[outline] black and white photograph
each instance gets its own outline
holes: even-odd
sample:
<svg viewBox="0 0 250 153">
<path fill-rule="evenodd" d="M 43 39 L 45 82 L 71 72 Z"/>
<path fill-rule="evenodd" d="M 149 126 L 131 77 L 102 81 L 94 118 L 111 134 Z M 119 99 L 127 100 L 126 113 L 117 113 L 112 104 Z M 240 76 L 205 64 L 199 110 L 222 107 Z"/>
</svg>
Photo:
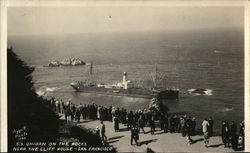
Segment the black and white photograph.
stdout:
<svg viewBox="0 0 250 153">
<path fill-rule="evenodd" d="M 158 6 L 143 5 L 77 6 L 51 7 L 43 6 L 16 6 L 7 8 L 7 99 L 7 152 L 145 152 L 149 153 L 158 152 L 224 152 L 245 151 L 245 74 L 245 61 L 246 57 L 245 44 L 245 5 L 237 6 L 169 5 Z"/>
</svg>

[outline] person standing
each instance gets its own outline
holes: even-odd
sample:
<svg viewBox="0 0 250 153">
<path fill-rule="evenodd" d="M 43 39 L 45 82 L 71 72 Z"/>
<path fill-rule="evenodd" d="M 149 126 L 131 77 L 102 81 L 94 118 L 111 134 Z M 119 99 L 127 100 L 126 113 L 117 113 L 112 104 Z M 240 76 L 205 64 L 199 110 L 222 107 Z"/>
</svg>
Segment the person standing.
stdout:
<svg viewBox="0 0 250 153">
<path fill-rule="evenodd" d="M 119 120 L 117 116 L 114 116 L 113 122 L 114 126 L 114 128 L 115 132 L 119 131 Z"/>
<path fill-rule="evenodd" d="M 87 107 L 85 103 L 81 109 L 82 116 L 83 120 L 86 120 L 87 115 L 86 111 Z"/>
<path fill-rule="evenodd" d="M 181 128 L 180 124 L 180 120 L 179 116 L 176 115 L 175 120 L 175 131 L 176 133 L 180 133 L 180 128 L 181 130 L 180 126 Z"/>
<path fill-rule="evenodd" d="M 137 123 L 139 118 L 139 113 L 137 109 L 134 114 L 134 124 L 136 124 Z"/>
<path fill-rule="evenodd" d="M 173 119 L 174 133 L 178 133 L 178 130 L 177 132 L 178 128 L 178 116 L 176 115 L 174 115 Z"/>
<path fill-rule="evenodd" d="M 100 130 L 101 135 L 101 139 L 104 145 L 105 143 L 106 145 L 107 137 L 105 134 L 106 130 L 105 123 L 104 125 L 103 121 L 101 121 L 101 132 Z"/>
<path fill-rule="evenodd" d="M 138 121 L 139 131 L 139 133 L 141 128 L 142 130 L 145 135 L 144 126 L 144 121 L 142 115 L 140 115 L 140 117 Z"/>
<path fill-rule="evenodd" d="M 159 120 L 160 124 L 161 131 L 162 130 L 164 130 L 164 117 L 165 117 L 163 113 L 161 113 L 160 116 Z"/>
<path fill-rule="evenodd" d="M 163 117 L 164 128 L 164 132 L 167 133 L 168 131 L 168 124 L 169 126 L 168 121 L 168 114 L 165 114 L 164 119 Z"/>
<path fill-rule="evenodd" d="M 71 103 L 70 106 L 71 115 L 70 113 L 71 117 L 72 122 L 73 121 L 75 116 L 75 112 L 76 108 L 74 104 Z"/>
<path fill-rule="evenodd" d="M 137 146 L 140 144 L 138 144 L 139 136 L 139 132 L 138 127 L 137 129 L 134 125 L 131 129 L 131 141 L 130 142 L 132 146 L 133 144 L 133 142 L 134 140 Z"/>
<path fill-rule="evenodd" d="M 67 121 L 69 116 L 71 115 L 71 110 L 69 105 L 65 106 L 65 120 Z"/>
<path fill-rule="evenodd" d="M 151 135 L 153 135 L 155 131 L 155 126 L 154 117 L 153 115 L 150 121 Z"/>
<path fill-rule="evenodd" d="M 173 116 L 174 115 L 172 115 L 169 120 L 170 120 L 170 133 L 173 133 L 174 131 L 175 122 L 173 121 L 175 120 Z"/>
<path fill-rule="evenodd" d="M 222 128 L 221 133 L 222 141 L 224 144 L 224 146 L 225 148 L 230 146 L 229 141 L 229 134 L 230 136 L 229 131 L 229 126 L 227 122 L 225 121 L 223 121 L 222 124 Z"/>
<path fill-rule="evenodd" d="M 186 119 L 185 121 L 184 117 L 182 117 L 180 118 L 181 132 L 182 136 L 185 137 L 186 131 L 185 132 L 186 129 L 186 125 L 185 127 L 186 123 Z"/>
<path fill-rule="evenodd" d="M 244 138 L 245 129 L 244 125 L 244 121 L 243 120 L 240 124 L 239 137 L 238 142 L 239 140 L 239 146 L 243 151 L 244 149 L 244 141 L 245 143 Z"/>
<path fill-rule="evenodd" d="M 60 100 L 56 99 L 55 104 L 55 109 L 56 113 L 59 113 L 59 101 Z"/>
<path fill-rule="evenodd" d="M 95 131 L 95 135 L 100 138 L 100 130 L 98 126 L 97 126 Z"/>
<path fill-rule="evenodd" d="M 230 131 L 230 135 L 232 148 L 233 149 L 236 151 L 237 149 L 238 141 L 237 130 L 237 126 L 233 120 L 231 123 Z"/>
<path fill-rule="evenodd" d="M 192 118 L 191 127 L 191 134 L 193 137 L 196 133 L 196 129 L 195 131 L 196 125 L 196 121 L 195 117 Z"/>
<path fill-rule="evenodd" d="M 100 113 L 101 115 L 100 111 L 101 113 L 101 106 L 99 104 L 97 107 L 97 119 L 100 119 L 101 121 Z"/>
<path fill-rule="evenodd" d="M 62 98 L 59 102 L 59 113 L 63 113 L 63 103 Z"/>
<path fill-rule="evenodd" d="M 75 117 L 76 115 L 76 119 L 78 123 L 80 122 L 80 118 L 81 114 L 80 108 L 77 108 L 76 110 Z"/>
<path fill-rule="evenodd" d="M 107 114 L 108 121 L 112 121 L 112 106 L 110 106 L 107 111 L 108 115 Z"/>
<path fill-rule="evenodd" d="M 208 119 L 209 126 L 208 127 L 208 131 L 209 137 L 212 137 L 213 135 L 213 130 L 214 122 L 211 117 Z"/>
<path fill-rule="evenodd" d="M 191 130 L 192 120 L 191 122 L 191 118 L 190 115 L 187 119 L 185 127 L 186 127 L 186 141 L 189 146 L 193 141 L 191 138 L 191 132 L 192 134 Z"/>
<path fill-rule="evenodd" d="M 209 123 L 207 119 L 205 118 L 202 124 L 202 130 L 204 137 L 204 141 L 205 147 L 208 147 L 209 141 L 208 129 Z"/>
<path fill-rule="evenodd" d="M 128 124 L 127 122 L 127 127 L 130 129 L 132 127 L 134 120 L 133 116 L 133 112 L 131 110 L 130 112 L 127 116 L 127 120 Z"/>
</svg>

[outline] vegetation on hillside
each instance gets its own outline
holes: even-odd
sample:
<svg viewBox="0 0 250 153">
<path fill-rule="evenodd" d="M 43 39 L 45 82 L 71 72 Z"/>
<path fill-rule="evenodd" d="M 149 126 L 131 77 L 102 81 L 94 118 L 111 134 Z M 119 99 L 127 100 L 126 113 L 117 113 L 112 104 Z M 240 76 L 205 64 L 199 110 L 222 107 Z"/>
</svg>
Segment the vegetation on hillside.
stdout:
<svg viewBox="0 0 250 153">
<path fill-rule="evenodd" d="M 31 75 L 35 68 L 29 66 L 24 62 L 14 53 L 12 48 L 7 48 L 7 82 L 8 90 L 7 88 L 8 96 L 7 94 L 8 108 L 8 149 L 10 153 L 15 145 L 16 139 L 12 131 L 22 129 L 26 129 L 28 134 L 25 141 L 30 142 L 57 142 L 63 139 L 66 141 L 76 140 L 78 141 L 85 142 L 92 146 L 103 146 L 100 138 L 93 133 L 92 133 L 87 129 L 81 128 L 74 125 L 69 124 L 59 120 L 59 116 L 47 105 L 49 101 L 43 98 L 38 96 L 35 91 L 33 79 Z M 68 132 L 64 133 L 59 131 L 65 131 L 68 127 Z"/>
<path fill-rule="evenodd" d="M 12 132 L 16 130 L 22 129 L 25 125 L 28 131 L 27 141 L 31 141 L 44 140 L 49 141 L 52 136 L 58 131 L 59 119 L 57 115 L 53 111 L 47 107 L 43 105 L 43 99 L 36 94 L 33 84 L 32 76 L 31 75 L 35 68 L 29 66 L 25 63 L 13 52 L 12 48 L 7 48 L 7 73 L 8 77 L 7 78 L 8 92 L 7 96 L 8 104 L 8 123 L 9 147 L 11 147 L 15 141 Z"/>
</svg>

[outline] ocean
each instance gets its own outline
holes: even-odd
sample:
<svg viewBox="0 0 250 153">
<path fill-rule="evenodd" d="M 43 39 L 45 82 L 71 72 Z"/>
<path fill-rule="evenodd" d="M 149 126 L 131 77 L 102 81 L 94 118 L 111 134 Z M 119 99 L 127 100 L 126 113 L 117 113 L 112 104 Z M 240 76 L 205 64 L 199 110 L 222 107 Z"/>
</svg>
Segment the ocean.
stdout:
<svg viewBox="0 0 250 153">
<path fill-rule="evenodd" d="M 150 99 L 125 97 L 102 95 L 91 93 L 77 93 L 71 88 L 70 83 L 74 81 L 83 81 L 87 78 L 88 72 L 88 66 L 62 67 L 51 68 L 42 66 L 55 59 L 59 60 L 69 57 L 77 57 L 88 63 L 93 61 L 93 74 L 106 83 L 116 83 L 122 81 L 123 72 L 126 71 L 128 75 L 128 79 L 135 82 L 139 80 L 146 81 L 150 79 L 149 74 L 154 72 L 156 64 L 158 71 L 167 75 L 167 80 L 163 83 L 170 88 L 180 88 L 180 97 L 178 101 L 163 101 L 170 108 L 170 112 L 179 112 L 186 113 L 197 119 L 197 127 L 201 128 L 201 121 L 205 118 L 211 117 L 214 119 L 216 131 L 220 131 L 221 120 L 225 120 L 230 121 L 234 120 L 238 123 L 244 119 L 244 31 L 241 29 L 194 29 L 196 30 L 173 31 L 122 32 L 110 33 L 89 33 L 69 34 L 47 35 L 34 35 L 8 36 L 8 45 L 12 45 L 13 49 L 19 56 L 23 60 L 29 65 L 35 67 L 33 74 L 33 81 L 38 94 L 47 98 L 54 97 L 61 99 L 65 101 L 70 100 L 75 104 L 84 103 L 93 103 L 109 106 L 123 107 L 129 110 L 148 108 Z M 203 95 L 189 94 L 189 91 L 199 88 L 207 89 L 207 94 Z"/>
</svg>

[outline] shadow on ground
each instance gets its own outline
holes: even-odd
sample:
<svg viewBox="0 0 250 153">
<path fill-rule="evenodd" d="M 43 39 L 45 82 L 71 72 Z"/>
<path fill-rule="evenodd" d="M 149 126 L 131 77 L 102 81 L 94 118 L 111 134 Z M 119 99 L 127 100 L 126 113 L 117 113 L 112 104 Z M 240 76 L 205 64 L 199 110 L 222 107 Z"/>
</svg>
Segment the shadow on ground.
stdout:
<svg viewBox="0 0 250 153">
<path fill-rule="evenodd" d="M 204 141 L 204 139 L 202 138 L 195 140 L 192 141 L 192 144 L 196 143 L 200 141 Z"/>
<path fill-rule="evenodd" d="M 209 145 L 209 147 L 214 148 L 216 148 L 225 144 L 217 144 L 215 145 Z"/>
<path fill-rule="evenodd" d="M 112 141 L 108 141 L 109 144 L 114 143 L 120 140 L 114 140 Z"/>
<path fill-rule="evenodd" d="M 120 131 L 118 132 L 129 131 L 129 129 L 127 128 L 122 128 L 118 130 Z"/>
<path fill-rule="evenodd" d="M 115 136 L 117 137 L 112 137 L 107 140 L 111 140 L 118 139 L 123 137 L 125 136 Z"/>
<path fill-rule="evenodd" d="M 145 145 L 143 144 L 148 145 L 150 143 L 155 142 L 158 140 L 156 139 L 152 139 L 150 140 L 142 141 L 141 140 L 140 145 Z"/>
</svg>

